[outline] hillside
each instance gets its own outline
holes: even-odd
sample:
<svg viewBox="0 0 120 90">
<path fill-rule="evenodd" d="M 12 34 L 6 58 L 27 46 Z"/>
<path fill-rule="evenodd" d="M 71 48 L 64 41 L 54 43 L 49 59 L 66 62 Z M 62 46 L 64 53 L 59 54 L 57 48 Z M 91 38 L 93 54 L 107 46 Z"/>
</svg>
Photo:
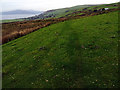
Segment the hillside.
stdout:
<svg viewBox="0 0 120 90">
<path fill-rule="evenodd" d="M 66 15 L 76 11 L 79 11 L 85 8 L 93 6 L 98 6 L 96 5 L 77 5 L 79 6 L 75 6 L 66 8 L 57 9 L 49 10 L 39 15 L 38 15 L 31 17 L 25 18 L 28 19 L 33 19 L 31 20 L 36 19 L 46 19 L 55 18 L 64 17 Z"/>
<path fill-rule="evenodd" d="M 22 88 L 51 88 L 49 87 L 56 88 L 62 87 L 73 88 L 115 88 L 119 87 L 118 80 L 118 11 L 113 11 L 115 12 L 111 12 L 99 15 L 82 18 L 71 20 L 66 21 L 54 24 L 36 31 L 12 41 L 2 45 L 3 49 L 3 62 L 2 60 L 3 68 L 3 88 Z"/>
<path fill-rule="evenodd" d="M 104 8 L 108 8 L 113 9 L 114 8 L 118 8 L 118 4 L 116 3 L 112 3 L 114 4 L 105 4 L 101 5 L 103 4 L 99 5 L 101 4 L 95 5 L 81 5 L 65 8 L 57 9 L 49 10 L 39 15 L 37 15 L 32 17 L 24 18 L 28 20 L 39 19 L 45 19 L 56 18 L 65 17 L 69 15 L 73 15 L 73 13 L 77 13 L 81 14 L 78 12 L 82 11 L 86 11 L 98 9 Z"/>
</svg>

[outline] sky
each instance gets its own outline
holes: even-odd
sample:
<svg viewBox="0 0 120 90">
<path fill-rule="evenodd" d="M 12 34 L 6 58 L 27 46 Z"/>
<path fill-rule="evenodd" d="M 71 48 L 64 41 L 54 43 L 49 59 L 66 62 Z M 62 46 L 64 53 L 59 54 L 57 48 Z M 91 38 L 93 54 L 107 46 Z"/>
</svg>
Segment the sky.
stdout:
<svg viewBox="0 0 120 90">
<path fill-rule="evenodd" d="M 70 7 L 78 5 L 91 4 L 106 4 L 118 2 L 120 0 L 0 0 L 0 7 L 2 7 L 2 11 L 7 11 L 19 9 L 24 10 L 31 10 L 44 11 L 48 10 L 61 8 Z"/>
</svg>

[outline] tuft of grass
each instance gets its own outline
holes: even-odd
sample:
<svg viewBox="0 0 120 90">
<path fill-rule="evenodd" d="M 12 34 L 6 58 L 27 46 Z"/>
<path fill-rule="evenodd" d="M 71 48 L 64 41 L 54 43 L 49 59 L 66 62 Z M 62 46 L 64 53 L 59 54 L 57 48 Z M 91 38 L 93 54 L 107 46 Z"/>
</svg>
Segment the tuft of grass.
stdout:
<svg viewBox="0 0 120 90">
<path fill-rule="evenodd" d="M 119 88 L 118 79 L 118 24 L 118 12 L 112 12 L 110 13 L 78 19 L 72 20 L 71 20 L 51 25 L 51 26 L 46 27 L 39 30 L 17 39 L 2 45 L 3 49 L 3 88 L 58 88 L 62 87 L 67 88 Z"/>
</svg>

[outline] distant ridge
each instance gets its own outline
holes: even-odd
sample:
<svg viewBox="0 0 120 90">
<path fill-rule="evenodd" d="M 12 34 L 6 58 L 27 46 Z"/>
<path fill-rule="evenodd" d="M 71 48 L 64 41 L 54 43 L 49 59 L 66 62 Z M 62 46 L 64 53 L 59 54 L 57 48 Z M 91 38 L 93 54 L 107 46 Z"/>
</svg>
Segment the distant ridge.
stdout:
<svg viewBox="0 0 120 90">
<path fill-rule="evenodd" d="M 28 10 L 12 10 L 14 11 L 10 11 L 2 12 L 3 16 L 4 15 L 17 14 L 40 14 L 44 11 L 40 11 Z"/>
</svg>

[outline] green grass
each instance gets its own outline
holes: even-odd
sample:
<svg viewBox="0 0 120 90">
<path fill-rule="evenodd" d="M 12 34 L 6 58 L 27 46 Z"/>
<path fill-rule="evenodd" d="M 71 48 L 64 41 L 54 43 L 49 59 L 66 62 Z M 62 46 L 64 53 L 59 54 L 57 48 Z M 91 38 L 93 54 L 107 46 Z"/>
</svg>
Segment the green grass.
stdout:
<svg viewBox="0 0 120 90">
<path fill-rule="evenodd" d="M 23 21 L 25 20 L 23 19 L 11 19 L 7 20 L 0 20 L 0 22 L 4 23 L 11 22 Z"/>
<path fill-rule="evenodd" d="M 44 28 L 22 37 L 12 41 L 3 45 L 3 63 L 2 61 L 3 67 L 3 88 L 9 87 L 14 88 L 51 88 L 49 87 L 55 88 L 64 87 L 71 88 L 75 87 L 86 88 L 86 87 L 91 88 L 114 88 L 119 87 L 118 80 L 118 33 L 117 35 L 118 29 L 118 12 L 113 12 L 111 13 L 105 14 L 78 19 L 72 20 L 67 21 L 55 24 L 52 25 Z"/>
</svg>

